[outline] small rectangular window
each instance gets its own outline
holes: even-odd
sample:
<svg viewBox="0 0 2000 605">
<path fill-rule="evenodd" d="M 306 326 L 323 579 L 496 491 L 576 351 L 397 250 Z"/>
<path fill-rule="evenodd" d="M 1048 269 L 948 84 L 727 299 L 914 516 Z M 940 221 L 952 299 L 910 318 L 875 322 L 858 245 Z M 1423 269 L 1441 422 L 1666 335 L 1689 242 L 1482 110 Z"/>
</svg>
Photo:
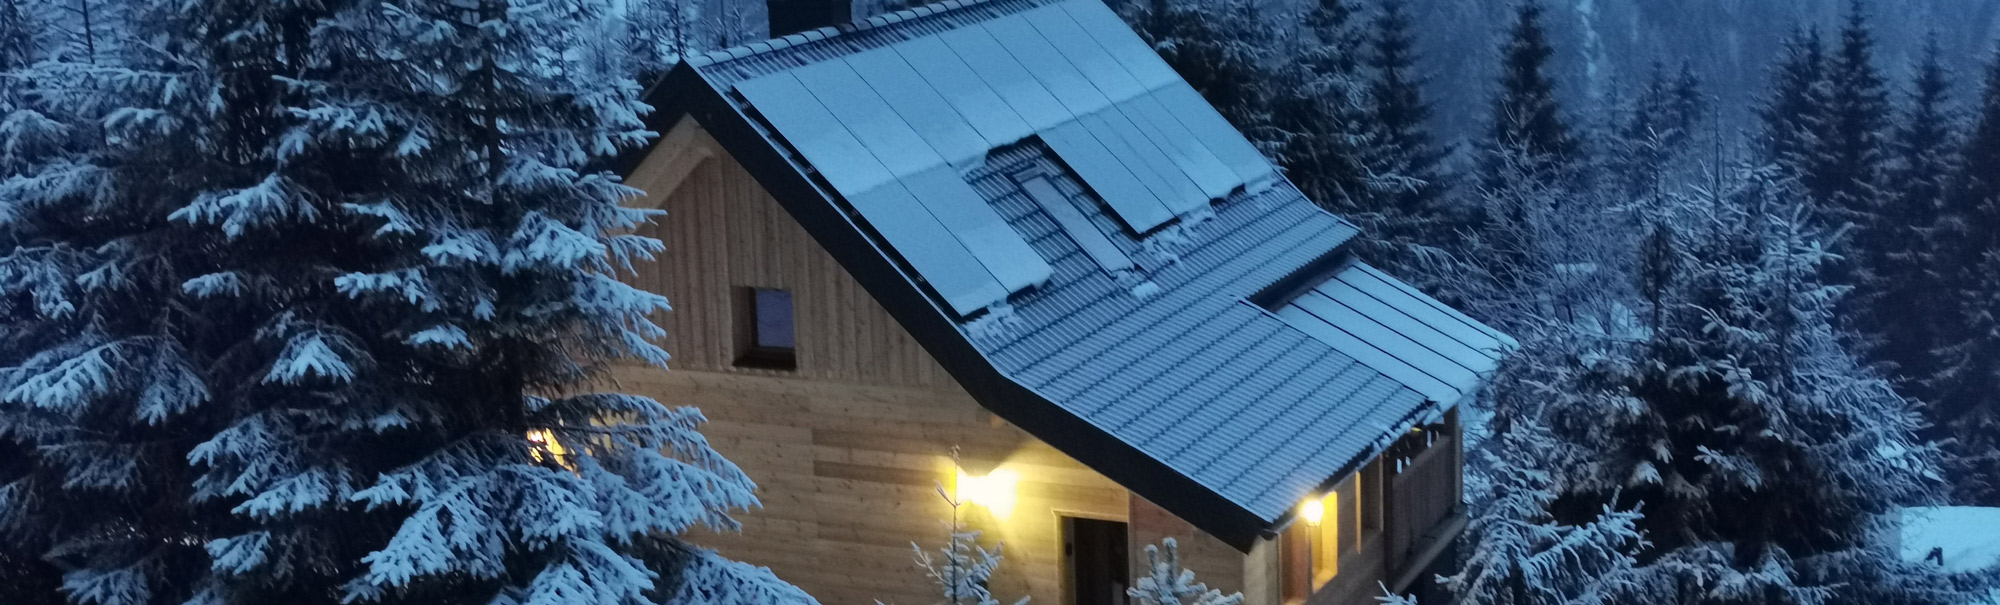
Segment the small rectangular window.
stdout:
<svg viewBox="0 0 2000 605">
<path fill-rule="evenodd" d="M 1341 526 L 1349 521 L 1358 521 L 1350 506 L 1346 515 L 1342 513 L 1340 491 L 1336 490 L 1302 503 L 1298 512 L 1299 518 L 1282 534 L 1280 574 L 1283 602 L 1288 604 L 1301 603 L 1338 575 L 1338 564 L 1343 545 L 1341 539 L 1344 533 Z M 1354 532 L 1353 526 L 1349 525 L 1344 532 Z"/>
<path fill-rule="evenodd" d="M 1341 521 L 1339 492 L 1335 491 L 1327 494 L 1321 501 L 1323 517 L 1316 526 L 1316 534 L 1311 551 L 1313 572 L 1313 589 L 1317 591 L 1338 574 L 1338 560 L 1340 552 L 1340 531 Z"/>
<path fill-rule="evenodd" d="M 737 335 L 738 355 L 735 364 L 740 367 L 781 370 L 796 370 L 796 345 L 793 296 L 789 290 L 768 288 L 744 288 L 738 294 Z"/>
</svg>

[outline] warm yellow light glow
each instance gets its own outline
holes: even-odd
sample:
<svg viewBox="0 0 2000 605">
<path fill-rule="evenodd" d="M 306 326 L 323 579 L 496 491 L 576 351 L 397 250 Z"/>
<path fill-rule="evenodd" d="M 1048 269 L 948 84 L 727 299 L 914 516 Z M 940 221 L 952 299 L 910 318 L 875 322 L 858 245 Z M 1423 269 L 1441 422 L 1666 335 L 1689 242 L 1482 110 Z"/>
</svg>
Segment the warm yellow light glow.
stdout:
<svg viewBox="0 0 2000 605">
<path fill-rule="evenodd" d="M 555 439 L 551 431 L 546 429 L 534 429 L 527 432 L 526 438 L 531 444 L 531 454 L 534 460 L 540 461 L 550 457 L 560 463 L 564 462 L 567 452 L 560 442 Z"/>
<path fill-rule="evenodd" d="M 1325 509 L 1322 498 L 1311 498 L 1301 505 L 1300 513 L 1302 518 L 1307 524 L 1316 526 L 1323 520 Z"/>
<path fill-rule="evenodd" d="M 1016 485 L 1019 480 L 1018 474 L 1013 471 L 1005 469 L 996 470 L 982 477 L 968 474 L 960 468 L 957 475 L 957 490 L 959 500 L 964 503 L 977 504 L 985 508 L 995 517 L 1004 519 L 1011 513 L 1016 501 Z"/>
</svg>

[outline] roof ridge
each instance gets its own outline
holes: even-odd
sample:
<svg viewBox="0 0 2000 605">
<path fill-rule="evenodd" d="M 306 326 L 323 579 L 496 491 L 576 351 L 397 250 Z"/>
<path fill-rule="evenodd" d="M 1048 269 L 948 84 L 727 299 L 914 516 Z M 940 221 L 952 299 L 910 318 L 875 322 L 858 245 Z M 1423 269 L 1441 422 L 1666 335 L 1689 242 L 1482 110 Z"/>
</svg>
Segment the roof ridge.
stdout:
<svg viewBox="0 0 2000 605">
<path fill-rule="evenodd" d="M 705 52 L 688 60 L 693 67 L 703 67 L 717 63 L 788 48 L 802 44 L 841 35 L 883 27 L 905 21 L 987 4 L 1001 2 L 1006 0 L 945 0 L 911 8 L 885 13 L 864 19 L 805 31 L 733 47 Z"/>
</svg>

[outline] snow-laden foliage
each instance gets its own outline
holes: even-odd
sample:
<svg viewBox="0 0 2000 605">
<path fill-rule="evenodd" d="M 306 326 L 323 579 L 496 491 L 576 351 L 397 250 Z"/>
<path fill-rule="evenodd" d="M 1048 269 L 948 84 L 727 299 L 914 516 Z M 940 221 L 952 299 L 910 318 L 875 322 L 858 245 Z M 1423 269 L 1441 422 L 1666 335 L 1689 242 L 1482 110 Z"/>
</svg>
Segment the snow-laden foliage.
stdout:
<svg viewBox="0 0 2000 605">
<path fill-rule="evenodd" d="M 1957 240 L 1946 221 L 1946 200 L 1958 162 L 1955 112 L 1951 109 L 1952 77 L 1934 40 L 1924 58 L 1916 65 L 1908 105 L 1890 140 L 1883 201 L 1872 222 L 1860 229 L 1857 240 L 1866 244 L 1858 263 L 1862 271 L 1853 298 L 1854 324 L 1866 327 L 1870 356 L 1907 396 L 1937 404 L 1938 349 L 1951 341 L 1954 311 L 1947 268 L 1955 264 L 1949 256 L 1950 243 Z"/>
<path fill-rule="evenodd" d="M 938 590 L 941 605 L 1001 605 L 1001 601 L 992 595 L 989 587 L 990 579 L 1003 561 L 1003 544 L 997 544 L 990 550 L 979 544 L 981 532 L 970 528 L 962 521 L 961 511 L 968 503 L 950 495 L 941 484 L 936 487 L 937 493 L 951 509 L 951 516 L 945 524 L 950 534 L 946 544 L 931 551 L 916 543 L 911 544 L 915 565 Z M 1023 596 L 1012 605 L 1025 605 L 1031 598 Z"/>
<path fill-rule="evenodd" d="M 0 599 L 12 603 L 417 603 L 600 604 L 813 602 L 768 573 L 683 544 L 676 536 L 695 528 L 734 531 L 732 512 L 758 506 L 754 484 L 700 435 L 701 413 L 635 396 L 596 392 L 614 363 L 664 364 L 652 317 L 667 301 L 616 279 L 662 246 L 632 233 L 649 215 L 619 205 L 636 192 L 596 167 L 651 139 L 628 63 L 592 61 L 610 6 L 593 0 L 266 3 L 92 2 L 91 49 L 64 46 L 31 62 L 6 58 L 0 137 L 0 479 Z"/>
<path fill-rule="evenodd" d="M 996 545 L 991 551 L 977 543 L 982 532 L 960 528 L 952 532 L 946 546 L 939 547 L 935 555 L 916 544 L 912 544 L 916 564 L 939 589 L 945 605 L 998 605 L 1002 603 L 992 595 L 988 587 L 989 580 L 1001 563 L 1003 545 Z M 1030 598 L 1022 597 L 1015 605 L 1026 604 Z"/>
<path fill-rule="evenodd" d="M 2000 506 L 2000 311 L 2000 239 L 2000 54 L 1990 61 L 1977 106 L 1978 118 L 1964 144 L 1957 176 L 1940 221 L 1945 258 L 1951 261 L 1942 267 L 1955 309 L 1946 323 L 1959 338 L 1940 347 L 1937 406 L 1942 420 L 1960 440 L 1957 448 L 1965 457 L 1954 474 L 1962 504 Z"/>
<path fill-rule="evenodd" d="M 1545 9 L 1537 2 L 1518 3 L 1503 47 L 1498 91 L 1494 98 L 1488 146 L 1501 155 L 1512 157 L 1511 165 L 1492 154 L 1482 160 L 1481 177 L 1487 187 L 1499 186 L 1501 173 L 1506 170 L 1526 170 L 1539 180 L 1550 181 L 1565 178 L 1577 157 L 1579 145 L 1557 104 L 1554 81 L 1547 64 L 1553 53 L 1542 19 Z"/>
<path fill-rule="evenodd" d="M 1244 600 L 1241 592 L 1226 595 L 1195 580 L 1195 573 L 1180 564 L 1177 541 L 1169 536 L 1159 545 L 1146 545 L 1146 575 L 1139 576 L 1126 594 L 1138 605 L 1238 605 Z"/>
<path fill-rule="evenodd" d="M 1838 336 L 1834 312 L 1846 288 L 1824 283 L 1820 267 L 1831 255 L 1812 226 L 1804 192 L 1776 170 L 1748 170 L 1725 195 L 1670 195 L 1642 213 L 1654 228 L 1645 236 L 1624 235 L 1638 261 L 1610 267 L 1619 275 L 1643 276 L 1629 289 L 1566 289 L 1556 280 L 1527 282 L 1539 305 L 1575 297 L 1582 308 L 1614 310 L 1538 323 L 1493 307 L 1520 326 L 1525 348 L 1498 380 L 1493 435 L 1468 474 L 1475 507 L 1467 566 L 1446 585 L 1472 602 L 1626 602 L 1636 599 L 1671 599 L 1675 602 L 1874 602 L 1949 603 L 1966 593 L 1899 562 L 1880 540 L 1884 515 L 1902 505 L 1927 501 L 1939 493 L 1939 453 L 1915 435 L 1923 425 L 1917 409 L 1853 357 Z"/>
<path fill-rule="evenodd" d="M 1578 443 L 1557 437 L 1539 418 L 1554 415 L 1548 410 L 1507 410 L 1506 421 L 1475 455 L 1466 478 L 1467 501 L 1477 503 L 1465 535 L 1471 538 L 1461 571 L 1438 581 L 1465 602 L 1522 605 L 1534 603 L 1616 603 L 1647 593 L 1650 586 L 1638 566 L 1638 555 L 1649 545 L 1638 525 L 1643 516 L 1634 509 L 1615 509 L 1606 502 L 1576 521 L 1558 520 L 1549 509 L 1563 492 L 1567 470 L 1588 462 L 1592 453 Z M 1567 367 L 1548 363 L 1585 343 L 1552 338 L 1534 341 L 1506 370 L 1510 378 L 1537 387 L 1520 401 L 1537 401 L 1544 396 L 1562 397 L 1571 392 L 1560 373 Z"/>
<path fill-rule="evenodd" d="M 665 602 L 710 605 L 762 605 L 776 603 L 813 603 L 813 599 L 798 588 L 778 578 L 767 569 L 728 559 L 705 549 L 695 549 L 693 558 L 680 569 L 679 590 Z"/>
<path fill-rule="evenodd" d="M 1283 139 L 1272 127 L 1271 100 L 1284 83 L 1272 51 L 1284 41 L 1277 28 L 1266 19 L 1259 4 L 1242 0 L 1125 0 L 1114 5 L 1127 23 L 1184 79 L 1240 131 L 1269 155 L 1275 155 Z"/>
<path fill-rule="evenodd" d="M 1380 207 L 1373 201 L 1374 179 L 1363 150 L 1372 146 L 1367 83 L 1362 72 L 1361 52 L 1364 39 L 1354 21 L 1354 7 L 1342 0 L 1320 0 L 1305 11 L 1305 26 L 1310 39 L 1299 43 L 1304 47 L 1295 59 L 1288 61 L 1282 76 L 1287 85 L 1270 93 L 1271 130 L 1278 138 L 1274 141 L 1275 155 L 1284 171 L 1306 196 L 1334 212 L 1347 216 L 1376 211 Z"/>
</svg>

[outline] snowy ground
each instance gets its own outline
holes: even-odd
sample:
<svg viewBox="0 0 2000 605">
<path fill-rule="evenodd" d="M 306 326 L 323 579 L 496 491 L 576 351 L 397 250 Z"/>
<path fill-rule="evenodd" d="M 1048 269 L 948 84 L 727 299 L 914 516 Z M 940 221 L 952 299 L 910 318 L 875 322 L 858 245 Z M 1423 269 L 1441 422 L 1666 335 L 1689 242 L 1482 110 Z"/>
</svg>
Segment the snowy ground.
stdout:
<svg viewBox="0 0 2000 605">
<path fill-rule="evenodd" d="M 1964 507 L 1912 507 L 1903 510 L 1899 540 L 1900 554 L 1906 561 L 1924 561 L 1934 549 L 1942 549 L 1943 565 L 1941 569 L 1948 572 L 1965 572 L 2000 567 L 2000 508 Z M 2000 605 L 2000 588 L 1996 590 L 1978 605 Z"/>
<path fill-rule="evenodd" d="M 1943 571 L 1954 572 L 1974 571 L 2000 565 L 2000 508 L 1962 507 L 1913 507 L 1904 509 L 1900 537 L 1900 553 L 1906 561 L 1923 561 L 1935 547 L 1943 549 Z"/>
</svg>

